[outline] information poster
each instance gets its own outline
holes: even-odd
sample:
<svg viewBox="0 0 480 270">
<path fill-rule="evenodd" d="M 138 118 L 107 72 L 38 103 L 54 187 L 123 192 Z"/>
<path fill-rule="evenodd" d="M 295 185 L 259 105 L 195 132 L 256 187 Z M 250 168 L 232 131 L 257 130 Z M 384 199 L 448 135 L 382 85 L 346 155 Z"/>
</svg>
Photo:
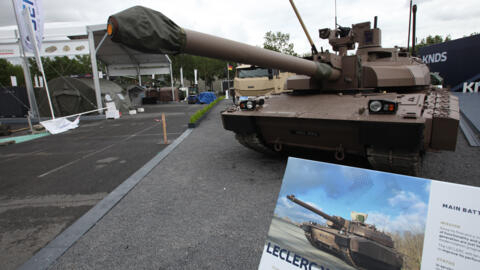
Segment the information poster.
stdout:
<svg viewBox="0 0 480 270">
<path fill-rule="evenodd" d="M 352 269 L 399 269 L 449 270 L 480 269 L 480 188 L 388 173 L 294 158 L 289 158 L 287 167 L 260 263 L 259 270 L 298 269 L 341 270 Z"/>
</svg>

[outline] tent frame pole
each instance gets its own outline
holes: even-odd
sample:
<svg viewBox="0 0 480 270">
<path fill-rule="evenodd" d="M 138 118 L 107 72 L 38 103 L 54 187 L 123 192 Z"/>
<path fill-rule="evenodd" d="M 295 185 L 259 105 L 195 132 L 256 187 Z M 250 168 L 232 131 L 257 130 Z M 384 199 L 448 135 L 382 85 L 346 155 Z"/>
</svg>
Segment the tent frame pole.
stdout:
<svg viewBox="0 0 480 270">
<path fill-rule="evenodd" d="M 98 66 L 97 65 L 96 53 L 99 48 L 95 48 L 94 38 L 93 34 L 93 30 L 89 27 L 87 25 L 87 30 L 89 43 L 90 59 L 91 57 L 92 72 L 95 91 L 97 105 L 97 109 L 98 109 L 100 114 L 103 114 L 103 110 L 100 110 L 103 108 L 101 96 L 101 92 L 99 80 Z"/>
</svg>

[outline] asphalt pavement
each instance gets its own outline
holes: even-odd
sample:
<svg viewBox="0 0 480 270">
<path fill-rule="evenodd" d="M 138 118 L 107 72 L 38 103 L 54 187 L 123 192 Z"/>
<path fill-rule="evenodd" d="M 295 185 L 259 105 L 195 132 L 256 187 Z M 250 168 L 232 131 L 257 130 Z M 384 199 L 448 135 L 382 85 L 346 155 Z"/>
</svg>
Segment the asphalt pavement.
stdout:
<svg viewBox="0 0 480 270">
<path fill-rule="evenodd" d="M 185 131 L 190 115 L 204 105 L 170 104 L 145 106 L 146 113 L 127 115 L 117 120 L 81 121 L 79 128 L 61 134 L 48 136 L 22 143 L 0 147 L 0 253 L 1 269 L 15 269 L 27 260 L 56 236 L 100 201 L 159 152 L 168 147 L 163 142 L 161 119 L 161 112 L 166 114 L 168 140 L 173 141 Z"/>
<path fill-rule="evenodd" d="M 147 175 L 106 215 L 53 264 L 52 269 L 132 269 L 257 269 L 268 232 L 286 164 L 286 157 L 268 157 L 245 148 L 236 142 L 232 133 L 223 129 L 219 114 L 229 101 L 218 104 L 197 128 Z M 459 147 L 456 153 L 445 152 L 427 153 L 423 175 L 434 179 L 480 186 L 480 168 L 476 165 L 480 156 L 480 149 L 468 147 L 462 134 L 458 134 Z M 318 158 L 324 161 L 330 161 L 322 157 Z"/>
<path fill-rule="evenodd" d="M 52 265 L 54 269 L 256 269 L 260 260 L 286 165 L 286 157 L 268 157 L 245 148 L 235 141 L 233 133 L 222 129 L 220 113 L 231 101 L 223 101 L 171 152 L 157 165 L 118 203 Z M 128 163 L 140 167 L 166 146 L 157 143 L 162 139 L 159 125 L 151 125 L 153 118 L 146 113 L 134 122 L 108 122 L 108 127 L 97 126 L 94 121 L 68 134 L 38 139 L 36 144 L 19 144 L 13 153 L 8 153 L 0 159 L 1 180 L 0 202 L 9 209 L 0 212 L 1 241 L 10 243 L 12 247 L 1 260 L 8 263 L 16 252 L 26 248 L 30 255 L 24 254 L 15 263 L 26 260 L 39 245 L 32 247 L 32 243 L 46 243 L 94 205 L 135 171 L 132 167 L 128 173 L 119 173 Z M 460 132 L 456 152 L 435 152 L 426 154 L 422 176 L 445 181 L 480 186 L 479 148 L 470 148 Z M 183 126 L 178 128 L 169 124 L 169 137 L 172 141 L 187 128 Z M 332 154 L 316 155 L 308 153 L 302 157 L 332 162 Z M 31 226 L 24 228 L 22 222 L 15 221 L 15 211 L 21 211 Z M 347 158 L 347 165 L 368 167 L 363 161 Z M 171 123 L 172 117 L 186 117 L 184 113 L 172 111 L 167 116 L 167 123 Z M 45 143 L 48 138 L 55 138 L 56 149 Z M 74 159 L 63 152 L 76 153 Z M 31 168 L 32 174 L 26 175 L 25 168 Z M 145 120 L 145 125 L 140 125 L 141 119 Z M 42 159 L 52 160 L 45 164 Z M 43 239 L 40 234 L 49 234 Z M 40 224 L 53 224 L 45 227 Z M 109 179 L 116 179 L 114 184 Z M 130 131 L 122 133 L 117 130 Z"/>
</svg>

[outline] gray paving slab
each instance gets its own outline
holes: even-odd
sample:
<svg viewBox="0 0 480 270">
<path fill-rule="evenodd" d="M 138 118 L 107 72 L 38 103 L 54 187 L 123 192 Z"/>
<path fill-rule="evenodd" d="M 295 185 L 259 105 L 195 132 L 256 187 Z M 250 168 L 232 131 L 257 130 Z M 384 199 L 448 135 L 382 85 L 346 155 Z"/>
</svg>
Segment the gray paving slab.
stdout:
<svg viewBox="0 0 480 270">
<path fill-rule="evenodd" d="M 257 269 L 286 164 L 286 159 L 268 157 L 245 148 L 236 142 L 232 133 L 222 129 L 219 113 L 226 100 L 215 108 L 192 134 L 155 168 L 101 220 L 60 258 L 52 265 L 53 269 Z M 459 132 L 457 152 L 438 152 L 428 153 L 424 165 L 423 176 L 440 180 L 480 186 L 480 169 L 477 163 L 480 157 L 478 149 L 470 148 Z"/>
</svg>

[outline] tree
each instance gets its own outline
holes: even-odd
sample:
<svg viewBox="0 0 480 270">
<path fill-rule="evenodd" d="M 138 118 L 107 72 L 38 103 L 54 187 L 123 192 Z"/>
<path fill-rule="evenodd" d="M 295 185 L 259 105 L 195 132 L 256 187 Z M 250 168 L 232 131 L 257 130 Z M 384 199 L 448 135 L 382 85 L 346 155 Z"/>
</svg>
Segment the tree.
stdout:
<svg viewBox="0 0 480 270">
<path fill-rule="evenodd" d="M 51 57 L 42 57 L 42 62 L 47 80 L 48 80 L 62 76 L 76 75 L 85 74 L 91 74 L 92 71 L 91 66 L 90 56 L 86 55 L 78 56 L 78 55 L 74 58 L 70 58 L 66 56 L 50 58 Z M 29 58 L 30 65 L 32 70 L 32 76 L 37 75 L 41 75 L 34 58 Z M 98 67 L 101 69 L 101 63 Z"/>
<path fill-rule="evenodd" d="M 24 86 L 25 85 L 23 72 L 22 67 L 18 65 L 14 65 L 5 59 L 0 59 L 0 87 L 7 87 L 11 86 L 11 81 L 10 76 L 16 76 L 18 85 L 20 86 Z"/>
<path fill-rule="evenodd" d="M 222 60 L 198 56 L 194 56 L 185 54 L 178 54 L 176 55 L 171 55 L 169 56 L 172 61 L 172 65 L 174 81 L 174 84 L 180 80 L 180 67 L 184 68 L 183 69 L 183 75 L 185 80 L 194 81 L 194 69 L 198 69 L 198 79 L 204 80 L 211 89 L 213 81 L 217 78 L 227 78 L 226 74 L 227 62 Z"/>
<path fill-rule="evenodd" d="M 277 32 L 275 33 L 271 31 L 269 31 L 264 35 L 264 39 L 263 48 L 287 54 L 297 56 L 299 55 L 294 51 L 294 45 L 293 43 L 289 43 L 290 36 L 289 34 L 285 34 L 281 32 Z"/>
<path fill-rule="evenodd" d="M 451 40 L 451 36 L 450 35 L 446 35 L 444 39 L 441 35 L 436 35 L 434 36 L 430 35 L 427 37 L 422 39 L 420 43 L 416 44 L 415 49 L 415 50 L 418 54 L 418 50 L 423 47 L 430 45 L 446 42 Z"/>
</svg>

